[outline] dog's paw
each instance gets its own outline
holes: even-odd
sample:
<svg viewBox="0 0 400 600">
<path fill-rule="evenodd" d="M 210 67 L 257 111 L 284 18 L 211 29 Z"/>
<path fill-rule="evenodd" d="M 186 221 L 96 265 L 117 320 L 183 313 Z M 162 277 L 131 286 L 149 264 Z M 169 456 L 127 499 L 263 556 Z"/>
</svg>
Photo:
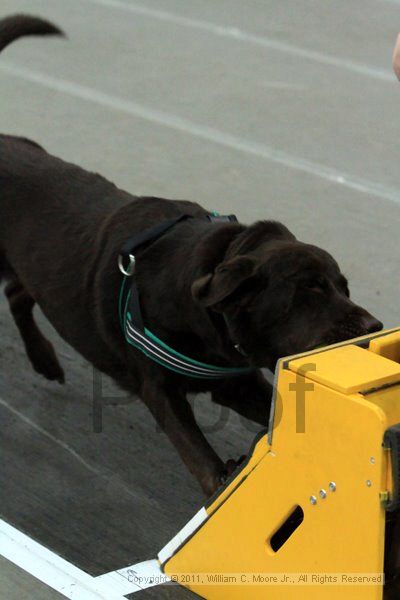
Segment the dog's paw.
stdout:
<svg viewBox="0 0 400 600">
<path fill-rule="evenodd" d="M 35 371 L 51 381 L 56 381 L 61 384 L 65 384 L 65 375 L 56 355 L 53 347 L 51 343 L 43 340 L 42 348 L 34 350 L 34 352 L 28 351 L 29 358 Z"/>
<path fill-rule="evenodd" d="M 221 486 L 225 485 L 230 476 L 234 473 L 238 466 L 240 466 L 247 457 L 246 455 L 242 455 L 238 460 L 230 459 L 224 464 L 222 471 L 207 476 L 201 483 L 203 489 L 206 495 L 209 497 L 216 493 Z"/>
<path fill-rule="evenodd" d="M 221 475 L 220 480 L 220 484 L 223 485 L 235 471 L 244 461 L 247 457 L 246 455 L 242 455 L 238 460 L 230 459 L 225 463 L 225 467 L 223 472 Z"/>
<path fill-rule="evenodd" d="M 63 370 L 59 364 L 49 364 L 47 363 L 42 365 L 36 364 L 34 366 L 35 371 L 43 376 L 47 379 L 51 381 L 56 381 L 60 384 L 65 384 L 65 375 Z"/>
</svg>

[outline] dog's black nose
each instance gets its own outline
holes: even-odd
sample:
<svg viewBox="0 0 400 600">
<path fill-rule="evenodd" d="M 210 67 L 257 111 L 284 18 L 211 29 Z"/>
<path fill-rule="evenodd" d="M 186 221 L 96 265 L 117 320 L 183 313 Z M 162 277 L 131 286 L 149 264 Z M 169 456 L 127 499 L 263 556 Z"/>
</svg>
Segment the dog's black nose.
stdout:
<svg viewBox="0 0 400 600">
<path fill-rule="evenodd" d="M 362 316 L 361 322 L 362 326 L 366 333 L 373 333 L 379 331 L 383 328 L 383 323 L 371 315 L 367 313 L 367 314 Z"/>
</svg>

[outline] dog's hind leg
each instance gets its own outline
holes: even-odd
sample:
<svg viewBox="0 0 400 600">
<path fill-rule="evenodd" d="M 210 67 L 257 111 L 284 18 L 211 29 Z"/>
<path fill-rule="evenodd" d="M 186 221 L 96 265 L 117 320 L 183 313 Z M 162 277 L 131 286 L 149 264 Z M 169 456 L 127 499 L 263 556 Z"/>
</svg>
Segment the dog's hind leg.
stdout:
<svg viewBox="0 0 400 600">
<path fill-rule="evenodd" d="M 5 293 L 9 303 L 10 309 L 21 336 L 24 343 L 28 358 L 36 371 L 45 377 L 50 380 L 56 380 L 60 383 L 64 383 L 64 373 L 56 356 L 53 346 L 44 336 L 39 329 L 33 317 L 34 300 L 25 289 L 18 279 L 14 277 L 5 287 Z"/>
</svg>

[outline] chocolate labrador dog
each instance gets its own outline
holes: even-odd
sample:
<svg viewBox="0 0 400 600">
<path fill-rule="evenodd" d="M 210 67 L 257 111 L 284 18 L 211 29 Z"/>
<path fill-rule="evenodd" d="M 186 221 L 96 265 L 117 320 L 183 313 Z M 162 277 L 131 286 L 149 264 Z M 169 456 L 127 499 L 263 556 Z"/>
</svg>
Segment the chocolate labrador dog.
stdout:
<svg viewBox="0 0 400 600">
<path fill-rule="evenodd" d="M 189 470 L 196 476 L 206 494 L 212 494 L 237 464 L 232 459 L 224 464 L 200 431 L 185 395 L 190 391 L 211 391 L 213 400 L 263 424 L 267 421 L 270 394 L 259 368 L 274 369 L 277 358 L 379 330 L 382 323 L 350 300 L 347 282 L 335 260 L 323 249 L 299 241 L 284 225 L 273 221 L 259 221 L 247 227 L 231 218 L 219 218 L 193 202 L 131 196 L 100 176 L 50 155 L 34 141 L 2 134 L 0 138 L 0 276 L 7 281 L 5 294 L 34 370 L 51 380 L 64 381 L 64 374 L 54 350 L 35 322 L 32 311 L 36 303 L 60 335 L 97 369 L 113 378 L 120 386 L 141 398 L 176 448 Z M 54 25 L 37 18 L 20 15 L 4 19 L 0 24 L 0 49 L 22 35 L 61 33 Z"/>
</svg>

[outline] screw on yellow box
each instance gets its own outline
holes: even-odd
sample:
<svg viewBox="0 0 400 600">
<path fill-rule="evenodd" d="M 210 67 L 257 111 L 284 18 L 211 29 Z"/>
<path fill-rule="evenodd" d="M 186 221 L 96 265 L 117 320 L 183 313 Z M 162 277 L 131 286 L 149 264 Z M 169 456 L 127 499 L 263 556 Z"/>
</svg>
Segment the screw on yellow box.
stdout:
<svg viewBox="0 0 400 600">
<path fill-rule="evenodd" d="M 400 329 L 385 332 L 281 360 L 276 369 L 275 396 L 268 430 L 257 437 L 248 460 L 228 483 L 160 553 L 159 559 L 164 572 L 204 598 L 234 600 L 267 598 L 271 600 L 318 599 L 379 600 L 383 592 L 383 571 L 399 570 L 400 528 L 399 506 L 400 400 Z"/>
</svg>

